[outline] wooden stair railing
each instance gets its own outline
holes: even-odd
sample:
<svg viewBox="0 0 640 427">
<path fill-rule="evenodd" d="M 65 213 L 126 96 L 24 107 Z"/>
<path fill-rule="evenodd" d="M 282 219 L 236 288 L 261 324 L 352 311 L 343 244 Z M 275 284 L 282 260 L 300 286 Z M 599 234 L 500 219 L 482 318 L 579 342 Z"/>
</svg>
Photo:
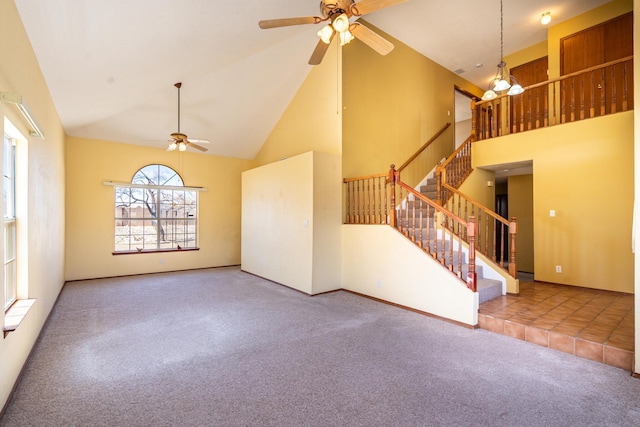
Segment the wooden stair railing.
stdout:
<svg viewBox="0 0 640 427">
<path fill-rule="evenodd" d="M 370 224 L 391 225 L 451 271 L 473 291 L 477 292 L 477 281 L 475 263 L 475 227 L 474 218 L 470 216 L 464 220 L 424 196 L 400 180 L 400 174 L 392 164 L 389 173 L 344 179 L 346 204 L 345 224 Z M 465 242 L 468 246 L 468 262 L 463 263 L 461 250 L 454 250 L 462 247 Z M 399 212 L 405 212 L 403 217 Z"/>
<path fill-rule="evenodd" d="M 475 260 L 475 241 L 476 231 L 474 217 L 470 216 L 465 220 L 440 206 L 400 180 L 400 172 L 395 170 L 395 165 L 392 164 L 389 171 L 390 197 L 390 224 L 428 254 L 438 261 L 467 285 L 473 292 L 477 292 L 477 280 Z M 463 242 L 468 244 L 468 263 L 463 263 Z M 463 266 L 468 266 L 465 273 Z"/>
<path fill-rule="evenodd" d="M 436 202 L 442 206 L 444 200 L 442 197 L 442 184 L 446 182 L 458 189 L 464 180 L 470 175 L 473 170 L 471 163 L 471 144 L 474 139 L 472 134 L 445 160 L 436 166 Z"/>
<path fill-rule="evenodd" d="M 454 153 L 436 168 L 436 203 L 464 220 L 474 216 L 477 233 L 476 238 L 476 246 L 479 251 L 502 269 L 507 270 L 512 277 L 517 278 L 516 249 L 517 219 L 513 216 L 510 221 L 502 217 L 480 203 L 462 193 L 458 189 L 462 183 L 473 171 L 471 164 L 471 145 L 475 139 L 472 133 Z M 510 256 L 505 258 L 508 251 Z"/>
<path fill-rule="evenodd" d="M 345 199 L 346 197 L 346 211 L 345 224 L 387 224 L 389 214 L 387 201 L 388 193 L 384 187 L 392 177 L 387 174 L 376 174 L 360 177 L 343 179 L 343 183 L 346 184 Z M 399 173 L 412 163 L 435 141 L 451 126 L 451 123 L 447 123 L 440 129 L 407 160 L 397 171 Z M 434 165 L 428 165 L 429 170 Z"/>
<path fill-rule="evenodd" d="M 472 133 L 478 141 L 509 134 L 537 129 L 625 111 L 633 109 L 633 55 L 616 60 L 525 87 L 525 91 L 522 95 L 510 96 L 503 94 L 491 100 L 471 102 L 472 118 Z"/>
<path fill-rule="evenodd" d="M 477 233 L 475 237 L 476 249 L 502 269 L 506 270 L 510 276 L 517 278 L 516 252 L 517 222 L 516 216 L 508 220 L 499 215 L 445 182 L 442 186 L 445 202 L 443 207 L 464 220 L 471 217 L 475 219 Z"/>
</svg>

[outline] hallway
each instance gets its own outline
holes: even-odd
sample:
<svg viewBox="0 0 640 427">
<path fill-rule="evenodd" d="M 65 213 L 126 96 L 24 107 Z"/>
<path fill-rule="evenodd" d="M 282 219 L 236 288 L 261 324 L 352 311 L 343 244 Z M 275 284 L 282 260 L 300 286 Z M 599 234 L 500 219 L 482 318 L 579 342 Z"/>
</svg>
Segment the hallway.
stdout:
<svg viewBox="0 0 640 427">
<path fill-rule="evenodd" d="M 520 279 L 520 294 L 503 296 L 480 304 L 478 321 L 480 328 L 499 333 L 547 347 L 630 371 L 633 367 L 634 343 L 634 296 L 629 294 L 533 281 L 530 277 Z"/>
</svg>

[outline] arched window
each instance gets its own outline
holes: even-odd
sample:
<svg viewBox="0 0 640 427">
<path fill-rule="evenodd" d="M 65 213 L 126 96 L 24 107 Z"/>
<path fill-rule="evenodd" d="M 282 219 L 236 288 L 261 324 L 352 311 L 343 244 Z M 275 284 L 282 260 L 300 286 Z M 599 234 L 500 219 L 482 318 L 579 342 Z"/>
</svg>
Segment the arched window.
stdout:
<svg viewBox="0 0 640 427">
<path fill-rule="evenodd" d="M 129 253 L 191 249 L 197 249 L 197 214 L 198 192 L 184 188 L 183 180 L 176 171 L 164 165 L 152 164 L 142 168 L 135 173 L 129 185 L 120 184 L 115 186 L 115 244 L 114 253 Z"/>
</svg>

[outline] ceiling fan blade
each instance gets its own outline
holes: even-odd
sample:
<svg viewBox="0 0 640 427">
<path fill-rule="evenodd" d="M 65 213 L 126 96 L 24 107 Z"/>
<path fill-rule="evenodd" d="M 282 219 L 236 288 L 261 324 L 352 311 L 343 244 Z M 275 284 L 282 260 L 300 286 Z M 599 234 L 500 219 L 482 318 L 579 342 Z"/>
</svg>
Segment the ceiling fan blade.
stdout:
<svg viewBox="0 0 640 427">
<path fill-rule="evenodd" d="M 193 139 L 189 138 L 188 141 L 190 143 L 207 144 L 211 143 L 210 142 L 209 140 L 203 139 Z"/>
<path fill-rule="evenodd" d="M 360 16 L 391 6 L 408 1 L 406 0 L 362 0 L 352 4 L 350 10 L 353 16 Z"/>
<path fill-rule="evenodd" d="M 308 24 L 316 24 L 325 20 L 325 19 L 315 16 L 309 17 L 285 18 L 279 19 L 263 20 L 259 21 L 260 28 L 265 29 L 275 28 L 289 26 Z"/>
<path fill-rule="evenodd" d="M 188 145 L 190 147 L 192 147 L 203 152 L 209 151 L 205 148 L 199 145 L 189 142 Z"/>
<path fill-rule="evenodd" d="M 381 55 L 386 55 L 394 49 L 394 45 L 370 29 L 358 23 L 352 23 L 348 30 L 353 34 L 353 36 L 361 41 L 377 52 Z"/>
<path fill-rule="evenodd" d="M 319 65 L 322 61 L 335 35 L 335 31 L 331 36 L 329 44 L 323 42 L 322 40 L 319 40 L 310 58 L 308 63 L 311 65 Z"/>
</svg>

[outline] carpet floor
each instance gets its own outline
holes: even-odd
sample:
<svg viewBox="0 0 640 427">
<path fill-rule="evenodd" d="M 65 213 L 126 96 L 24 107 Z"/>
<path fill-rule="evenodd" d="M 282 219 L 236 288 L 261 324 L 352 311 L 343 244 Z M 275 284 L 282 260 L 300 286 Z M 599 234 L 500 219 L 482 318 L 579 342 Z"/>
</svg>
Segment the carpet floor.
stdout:
<svg viewBox="0 0 640 427">
<path fill-rule="evenodd" d="M 640 426 L 640 381 L 623 370 L 480 329 L 473 330 L 342 291 L 311 297 L 231 267 L 67 283 L 37 343 L 0 425 L 5 426 L 472 426 Z"/>
</svg>

